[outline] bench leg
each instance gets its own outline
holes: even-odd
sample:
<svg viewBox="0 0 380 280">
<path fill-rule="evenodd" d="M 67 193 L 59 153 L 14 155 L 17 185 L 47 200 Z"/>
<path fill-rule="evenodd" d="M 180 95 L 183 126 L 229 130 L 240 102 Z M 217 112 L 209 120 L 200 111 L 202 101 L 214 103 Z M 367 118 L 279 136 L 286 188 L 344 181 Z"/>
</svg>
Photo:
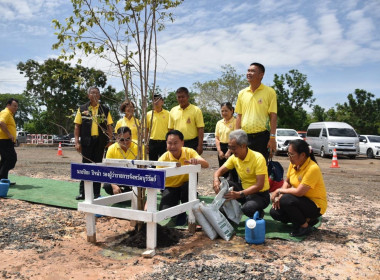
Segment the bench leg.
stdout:
<svg viewBox="0 0 380 280">
<path fill-rule="evenodd" d="M 96 232 L 95 219 L 95 215 L 91 213 L 86 213 L 86 221 L 87 237 L 87 241 L 92 243 L 96 243 Z"/>
</svg>

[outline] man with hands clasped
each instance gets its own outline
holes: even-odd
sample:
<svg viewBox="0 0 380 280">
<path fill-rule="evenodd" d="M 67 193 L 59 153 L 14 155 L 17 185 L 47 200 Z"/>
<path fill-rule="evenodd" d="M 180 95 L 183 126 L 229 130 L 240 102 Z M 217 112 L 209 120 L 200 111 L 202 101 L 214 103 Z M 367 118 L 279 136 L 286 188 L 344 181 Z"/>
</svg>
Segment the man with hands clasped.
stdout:
<svg viewBox="0 0 380 280">
<path fill-rule="evenodd" d="M 242 204 L 242 211 L 247 217 L 252 217 L 256 211 L 259 211 L 261 218 L 264 214 L 264 209 L 270 204 L 269 189 L 269 185 L 266 161 L 263 155 L 248 148 L 248 137 L 246 132 L 240 129 L 231 132 L 229 136 L 228 148 L 233 154 L 214 174 L 214 178 L 213 187 L 216 194 L 220 191 L 220 184 L 219 177 L 230 170 L 235 168 L 240 179 L 241 183 L 228 180 L 229 184 L 233 187 L 232 191 L 228 192 L 225 196 L 226 199 L 235 199 Z"/>
<path fill-rule="evenodd" d="M 191 164 L 195 165 L 200 164 L 202 168 L 208 168 L 208 162 L 204 159 L 192 148 L 184 147 L 184 136 L 179 130 L 171 130 L 166 134 L 167 151 L 157 160 L 160 161 L 176 162 L 182 165 L 186 165 Z M 162 197 L 159 209 L 162 210 L 178 205 L 180 201 L 183 203 L 188 202 L 189 174 L 184 174 L 166 178 L 165 188 L 162 192 Z M 177 225 L 182 225 L 186 223 L 186 213 L 182 213 L 177 216 Z"/>
</svg>

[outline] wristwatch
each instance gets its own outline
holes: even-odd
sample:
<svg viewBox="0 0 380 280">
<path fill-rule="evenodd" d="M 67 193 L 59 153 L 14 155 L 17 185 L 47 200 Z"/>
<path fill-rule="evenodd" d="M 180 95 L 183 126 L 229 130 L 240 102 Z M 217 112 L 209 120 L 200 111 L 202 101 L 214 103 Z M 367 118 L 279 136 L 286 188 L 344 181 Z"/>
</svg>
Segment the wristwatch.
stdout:
<svg viewBox="0 0 380 280">
<path fill-rule="evenodd" d="M 242 191 L 238 194 L 240 194 L 240 198 L 244 198 L 245 196 L 244 192 Z"/>
</svg>

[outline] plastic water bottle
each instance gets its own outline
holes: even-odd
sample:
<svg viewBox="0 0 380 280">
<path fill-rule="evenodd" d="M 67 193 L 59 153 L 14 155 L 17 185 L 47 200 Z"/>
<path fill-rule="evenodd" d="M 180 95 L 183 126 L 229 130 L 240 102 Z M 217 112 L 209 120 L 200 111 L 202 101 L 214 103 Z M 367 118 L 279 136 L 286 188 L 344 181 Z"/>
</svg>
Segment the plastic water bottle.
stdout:
<svg viewBox="0 0 380 280">
<path fill-rule="evenodd" d="M 247 243 L 252 244 L 261 244 L 265 242 L 265 220 L 259 217 L 259 213 L 257 210 L 254 215 L 253 219 L 247 219 L 245 225 L 245 239 Z"/>
</svg>

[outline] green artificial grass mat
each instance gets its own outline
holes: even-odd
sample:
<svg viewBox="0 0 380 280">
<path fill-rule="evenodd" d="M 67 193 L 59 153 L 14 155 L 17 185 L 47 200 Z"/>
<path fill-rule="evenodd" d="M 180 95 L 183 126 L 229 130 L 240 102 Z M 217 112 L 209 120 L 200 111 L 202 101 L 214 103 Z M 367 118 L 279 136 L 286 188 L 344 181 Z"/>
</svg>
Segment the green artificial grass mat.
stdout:
<svg viewBox="0 0 380 280">
<path fill-rule="evenodd" d="M 7 198 L 22 200 L 42 204 L 67 208 L 76 209 L 79 201 L 75 200 L 75 198 L 78 194 L 79 190 L 79 182 L 71 182 L 48 179 L 27 177 L 10 174 L 9 178 L 11 182 L 16 182 L 16 184 L 9 187 Z M 274 221 L 269 214 L 271 206 L 270 204 L 265 210 L 265 214 L 264 219 L 266 223 L 266 238 L 276 238 L 295 241 L 302 241 L 307 237 L 291 237 L 289 234 L 293 229 L 291 224 L 283 224 L 277 221 Z M 236 235 L 243 237 L 245 236 L 245 220 L 249 218 L 243 215 L 243 216 L 239 225 L 231 224 L 235 227 Z M 161 222 L 160 225 L 182 229 L 188 228 L 185 226 L 175 226 L 175 218 L 171 218 Z M 213 197 L 200 196 L 199 199 L 208 204 L 213 201 Z M 113 205 L 115 207 L 130 207 L 130 201 Z M 102 188 L 101 191 L 101 196 L 108 196 Z M 313 227 L 318 228 L 321 224 L 321 217 L 318 224 Z M 158 194 L 158 204 L 159 206 L 161 196 Z"/>
</svg>

